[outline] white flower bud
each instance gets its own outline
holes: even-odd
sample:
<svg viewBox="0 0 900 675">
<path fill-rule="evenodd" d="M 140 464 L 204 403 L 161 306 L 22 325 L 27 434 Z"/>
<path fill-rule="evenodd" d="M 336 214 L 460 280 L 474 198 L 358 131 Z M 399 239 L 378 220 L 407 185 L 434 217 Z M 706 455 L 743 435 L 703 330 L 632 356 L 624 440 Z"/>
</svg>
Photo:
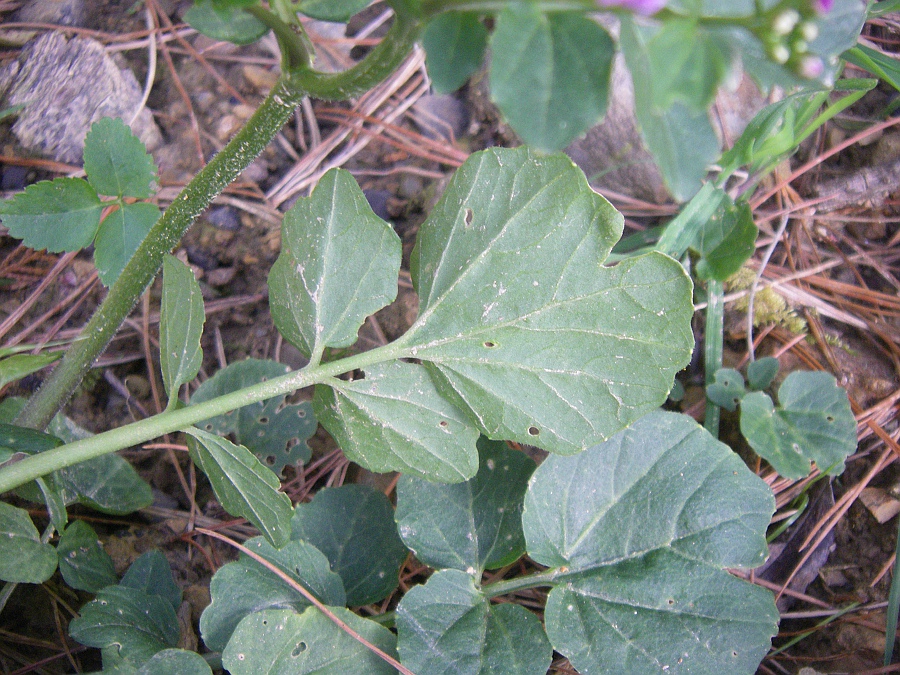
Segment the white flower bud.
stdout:
<svg viewBox="0 0 900 675">
<path fill-rule="evenodd" d="M 800 33 L 803 39 L 808 42 L 811 42 L 817 38 L 819 34 L 818 26 L 813 22 L 804 22 L 800 27 Z"/>
<path fill-rule="evenodd" d="M 772 24 L 772 31 L 779 36 L 784 36 L 789 34 L 794 28 L 800 20 L 800 15 L 796 10 L 790 9 L 782 12 L 776 16 Z"/>
<path fill-rule="evenodd" d="M 771 57 L 773 61 L 779 64 L 783 64 L 787 62 L 790 57 L 790 52 L 784 44 L 777 44 L 772 47 L 771 52 Z"/>
</svg>

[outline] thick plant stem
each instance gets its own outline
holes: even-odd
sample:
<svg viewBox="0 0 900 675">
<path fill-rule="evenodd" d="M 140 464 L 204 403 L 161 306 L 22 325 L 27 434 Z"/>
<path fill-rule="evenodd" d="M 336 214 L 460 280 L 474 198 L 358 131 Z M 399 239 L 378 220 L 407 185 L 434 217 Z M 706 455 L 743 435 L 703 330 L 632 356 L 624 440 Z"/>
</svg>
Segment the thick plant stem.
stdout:
<svg viewBox="0 0 900 675">
<path fill-rule="evenodd" d="M 200 422 L 250 404 L 289 394 L 299 389 L 323 382 L 340 374 L 358 369 L 364 369 L 374 364 L 412 356 L 411 350 L 391 344 L 343 359 L 289 373 L 201 403 L 170 411 L 58 447 L 47 450 L 0 468 L 0 494 L 54 471 L 151 440 L 165 434 L 183 430 Z"/>
<path fill-rule="evenodd" d="M 306 70 L 285 74 L 259 108 L 227 146 L 210 161 L 183 190 L 151 230 L 74 344 L 40 389 L 29 401 L 17 419 L 16 424 L 37 429 L 45 428 L 74 392 L 88 370 L 105 348 L 160 269 L 164 256 L 176 246 L 193 221 L 262 151 L 284 124 L 305 96 L 329 99 L 347 99 L 367 91 L 394 71 L 413 47 L 420 25 L 417 17 L 398 12 L 391 30 L 385 38 L 362 62 L 342 73 L 324 74 Z"/>
</svg>

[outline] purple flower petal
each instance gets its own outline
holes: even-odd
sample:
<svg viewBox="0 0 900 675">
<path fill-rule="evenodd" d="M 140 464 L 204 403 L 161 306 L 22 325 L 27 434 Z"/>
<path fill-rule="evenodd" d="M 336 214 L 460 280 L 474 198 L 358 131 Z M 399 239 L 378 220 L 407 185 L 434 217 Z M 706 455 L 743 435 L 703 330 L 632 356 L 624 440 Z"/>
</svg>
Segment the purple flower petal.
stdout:
<svg viewBox="0 0 900 675">
<path fill-rule="evenodd" d="M 834 0 L 813 0 L 813 4 L 815 9 L 817 13 L 822 14 L 828 13 L 833 8 Z"/>
</svg>

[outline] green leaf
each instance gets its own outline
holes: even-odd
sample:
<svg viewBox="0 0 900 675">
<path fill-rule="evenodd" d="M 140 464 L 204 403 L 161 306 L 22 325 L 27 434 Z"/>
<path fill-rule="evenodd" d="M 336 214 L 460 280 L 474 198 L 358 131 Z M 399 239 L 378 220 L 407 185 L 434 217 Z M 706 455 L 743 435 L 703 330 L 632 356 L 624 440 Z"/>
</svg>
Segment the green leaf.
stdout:
<svg viewBox="0 0 900 675">
<path fill-rule="evenodd" d="M 174 609 L 163 597 L 144 593 L 135 589 L 121 586 L 110 586 L 100 591 L 94 600 L 81 608 L 80 615 L 69 623 L 69 634 L 76 641 L 87 646 L 112 650 L 112 654 L 133 666 L 141 666 L 158 652 L 176 646 L 179 638 L 179 623 Z"/>
<path fill-rule="evenodd" d="M 159 208 L 152 204 L 144 202 L 123 205 L 109 214 L 102 222 L 96 237 L 94 258 L 101 282 L 108 287 L 114 283 L 132 256 L 161 215 Z"/>
<path fill-rule="evenodd" d="M 123 577 L 119 585 L 137 590 L 150 595 L 158 596 L 164 599 L 177 611 L 182 601 L 182 591 L 175 581 L 169 563 L 163 554 L 157 550 L 150 550 L 138 557 L 131 565 Z"/>
<path fill-rule="evenodd" d="M 317 418 L 337 442 L 348 458 L 375 472 L 398 471 L 445 482 L 458 482 L 470 478 L 477 470 L 477 432 L 463 414 L 440 394 L 422 365 L 395 361 L 390 363 L 373 365 L 365 371 L 365 379 L 351 382 L 335 379 L 316 386 L 313 403 Z"/>
<path fill-rule="evenodd" d="M 578 12 L 542 13 L 535 3 L 517 2 L 507 4 L 497 17 L 495 29 L 490 41 L 491 51 L 490 88 L 496 104 L 523 141 L 537 148 L 549 151 L 560 150 L 598 121 L 606 111 L 610 77 L 615 47 L 608 33 L 595 22 Z"/>
<path fill-rule="evenodd" d="M 306 441 L 316 433 L 317 423 L 311 402 L 285 403 L 285 396 L 277 396 L 266 401 L 252 404 L 202 422 L 197 425 L 209 432 L 221 435 L 232 435 L 236 442 L 245 446 L 261 461 L 277 475 L 281 475 L 285 466 L 292 466 L 307 462 L 311 455 L 311 450 Z M 191 403 L 195 404 L 218 397 L 284 374 L 289 371 L 286 366 L 273 361 L 246 359 L 247 360 L 230 364 L 200 385 L 191 398 Z"/>
<path fill-rule="evenodd" d="M 147 199 L 153 194 L 152 184 L 156 178 L 157 170 L 152 158 L 140 140 L 121 119 L 105 117 L 92 124 L 85 139 L 84 152 L 84 167 L 88 181 L 99 194 L 118 197 L 132 197 L 140 199 Z"/>
<path fill-rule="evenodd" d="M 895 58 L 881 53 L 864 45 L 856 45 L 845 52 L 842 56 L 846 61 L 855 65 L 883 80 L 895 89 L 900 91 L 900 62 Z"/>
<path fill-rule="evenodd" d="M 439 15 L 429 22 L 423 35 L 422 44 L 426 53 L 426 63 L 428 72 L 434 91 L 439 94 L 448 93 L 458 89 L 476 72 L 483 62 L 489 33 L 477 13 L 461 12 L 446 12 Z"/>
<path fill-rule="evenodd" d="M 182 649 L 165 649 L 157 653 L 137 671 L 137 675 L 213 675 L 210 667 L 200 654 Z"/>
<path fill-rule="evenodd" d="M 476 587 L 471 576 L 458 570 L 442 570 L 431 576 L 426 584 L 412 588 L 402 599 L 397 611 L 398 647 L 403 664 L 419 675 L 435 675 L 447 673 L 462 675 L 544 675 L 550 666 L 552 651 L 538 619 L 523 608 L 511 605 L 491 606 Z"/>
<path fill-rule="evenodd" d="M 240 45 L 254 43 L 269 31 L 267 26 L 251 15 L 238 8 L 217 8 L 211 0 L 194 0 L 194 4 L 184 15 L 184 19 L 190 26 L 206 36 Z"/>
<path fill-rule="evenodd" d="M 188 443 L 192 459 L 208 477 L 216 497 L 226 511 L 233 515 L 245 518 L 255 526 L 274 547 L 283 546 L 288 540 L 290 531 L 291 503 L 287 495 L 279 491 L 280 481 L 246 448 L 196 428 L 185 430 L 190 436 Z"/>
<path fill-rule="evenodd" d="M 171 408 L 177 400 L 180 387 L 195 378 L 202 364 L 202 351 L 200 343 L 205 319 L 204 305 L 200 288 L 190 268 L 172 255 L 166 255 L 163 264 L 163 281 L 160 323 L 160 360 L 163 379 Z"/>
<path fill-rule="evenodd" d="M 300 12 L 312 18 L 327 21 L 345 23 L 354 15 L 361 11 L 369 4 L 370 0 L 300 0 L 298 8 Z"/>
<path fill-rule="evenodd" d="M 740 372 L 729 368 L 720 368 L 714 375 L 714 383 L 707 386 L 707 398 L 713 403 L 729 411 L 734 412 L 747 392 L 745 386 L 744 379 Z"/>
<path fill-rule="evenodd" d="M 268 610 L 250 615 L 241 621 L 222 655 L 223 666 L 233 675 L 264 675 L 280 673 L 295 675 L 346 675 L 351 672 L 369 675 L 393 675 L 397 672 L 378 656 L 341 629 L 314 607 L 309 607 L 301 615 L 288 610 Z M 330 608 L 333 613 L 359 635 L 385 652 L 396 657 L 395 638 L 391 632 L 373 621 L 362 618 L 343 608 Z"/>
<path fill-rule="evenodd" d="M 750 388 L 757 390 L 762 390 L 768 387 L 772 382 L 779 370 L 779 363 L 777 358 L 771 357 L 766 357 L 752 361 L 747 368 L 747 375 Z"/>
<path fill-rule="evenodd" d="M 651 35 L 628 18 L 623 16 L 620 41 L 622 49 L 634 83 L 636 117 L 644 140 L 660 168 L 667 185 L 675 197 L 681 200 L 689 199 L 699 189 L 708 167 L 719 155 L 719 143 L 705 110 L 697 110 L 678 101 L 666 108 L 660 108 L 654 104 L 653 72 L 647 43 Z"/>
<path fill-rule="evenodd" d="M 95 593 L 107 586 L 116 585 L 118 581 L 112 559 L 102 546 L 93 528 L 84 521 L 76 520 L 69 524 L 61 535 L 57 548 L 60 572 L 68 585 L 79 590 Z"/>
<path fill-rule="evenodd" d="M 701 279 L 724 281 L 741 269 L 743 265 L 754 253 L 758 231 L 753 219 L 752 211 L 748 203 L 742 200 L 735 204 L 729 199 L 709 220 L 692 246 L 701 256 L 697 264 L 697 272 Z"/>
<path fill-rule="evenodd" d="M 441 393 L 452 400 L 487 437 L 533 444 L 554 452 L 572 454 L 606 438 L 666 400 L 676 372 L 688 363 L 694 340 L 690 329 L 692 285 L 680 263 L 656 253 L 626 260 L 611 268 L 601 266 L 622 230 L 622 216 L 589 187 L 583 173 L 563 155 L 537 157 L 527 147 L 513 150 L 494 149 L 474 154 L 461 166 L 427 221 L 421 227 L 413 276 L 420 298 L 419 319 L 396 344 L 424 362 Z"/>
<path fill-rule="evenodd" d="M 45 249 L 51 252 L 76 251 L 85 248 L 91 244 L 98 229 L 103 205 L 93 188 L 85 180 L 74 178 L 57 178 L 52 181 L 42 181 L 29 186 L 22 192 L 7 200 L 0 203 L 0 220 L 8 228 L 10 236 L 20 239 L 26 246 L 36 249 Z"/>
<path fill-rule="evenodd" d="M 238 561 L 226 564 L 217 571 L 210 584 L 211 602 L 201 615 L 200 628 L 204 642 L 209 649 L 221 651 L 225 647 L 241 620 L 248 615 L 267 609 L 294 609 L 300 612 L 310 604 L 302 594 L 292 588 L 276 575 L 243 553 Z M 322 553 L 309 543 L 301 541 L 292 541 L 278 551 L 260 538 L 253 538 L 244 545 L 274 564 L 327 605 L 345 605 L 345 594 L 340 577 L 330 571 L 328 561 Z"/>
<path fill-rule="evenodd" d="M 741 431 L 756 453 L 768 461 L 779 474 L 787 478 L 799 479 L 809 475 L 811 460 L 824 474 L 839 475 L 843 471 L 845 458 L 857 449 L 856 424 L 845 390 L 838 386 L 833 375 L 822 372 L 795 371 L 789 374 L 778 390 L 778 409 L 764 392 L 752 392 L 741 400 Z"/>
<path fill-rule="evenodd" d="M 682 666 L 697 674 L 751 673 L 767 651 L 779 617 L 771 593 L 731 576 L 723 568 L 758 566 L 767 556 L 765 534 L 775 503 L 770 490 L 731 450 L 686 416 L 655 411 L 606 442 L 573 457 L 549 457 L 534 473 L 525 502 L 523 525 L 529 554 L 538 564 L 567 569 L 561 583 L 551 591 L 545 614 L 546 630 L 555 649 L 569 658 L 579 673 L 658 672 Z"/>
<path fill-rule="evenodd" d="M 535 468 L 535 463 L 522 452 L 509 449 L 504 442 L 489 441 L 482 437 L 478 442 L 480 463 L 477 475 L 464 483 L 453 485 L 434 484 L 409 476 L 402 476 L 397 486 L 397 524 L 404 541 L 420 561 L 432 567 L 457 569 L 479 578 L 485 568 L 493 569 L 512 563 L 524 553 L 525 548 L 521 525 L 522 504 L 528 481 Z"/>
<path fill-rule="evenodd" d="M 323 176 L 310 197 L 301 199 L 285 214 L 282 229 L 282 250 L 269 275 L 270 302 L 273 319 L 279 332 L 305 355 L 317 362 L 326 347 L 348 347 L 356 342 L 359 328 L 368 316 L 392 302 L 397 295 L 397 279 L 401 258 L 401 242 L 390 225 L 375 215 L 352 175 L 340 169 L 333 169 Z"/>
<path fill-rule="evenodd" d="M 394 509 L 385 495 L 369 486 L 357 484 L 349 484 L 336 488 L 326 488 L 318 491 L 311 502 L 296 505 L 292 521 L 292 539 L 300 539 L 313 545 L 327 557 L 331 569 L 341 577 L 346 594 L 346 604 L 354 607 L 381 601 L 393 592 L 398 584 L 399 571 L 408 553 L 398 534 L 394 519 Z"/>
<path fill-rule="evenodd" d="M 0 387 L 16 381 L 28 375 L 38 371 L 62 357 L 62 352 L 49 352 L 38 354 L 16 354 L 0 360 Z"/>
<path fill-rule="evenodd" d="M 39 534 L 26 511 L 0 501 L 0 580 L 17 583 L 42 583 L 52 576 L 57 566 L 57 552 L 51 545 L 42 542 Z"/>
<path fill-rule="evenodd" d="M 658 110 L 664 110 L 677 101 L 696 111 L 704 112 L 731 69 L 732 56 L 727 42 L 715 39 L 718 35 L 701 28 L 694 19 L 679 19 L 664 21 L 647 41 L 646 45 L 652 77 L 653 103 Z"/>
</svg>

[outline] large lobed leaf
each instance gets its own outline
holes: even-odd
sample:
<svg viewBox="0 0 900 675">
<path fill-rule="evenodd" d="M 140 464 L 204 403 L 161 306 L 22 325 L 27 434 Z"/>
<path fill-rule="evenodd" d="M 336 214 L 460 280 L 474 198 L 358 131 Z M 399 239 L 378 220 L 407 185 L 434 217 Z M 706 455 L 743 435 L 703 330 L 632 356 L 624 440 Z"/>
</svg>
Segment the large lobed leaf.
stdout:
<svg viewBox="0 0 900 675">
<path fill-rule="evenodd" d="M 779 618 L 770 592 L 730 576 L 723 568 L 759 566 L 768 554 L 764 534 L 775 505 L 770 490 L 736 455 L 686 416 L 656 411 L 613 438 L 574 457 L 550 457 L 535 471 L 525 502 L 523 524 L 529 555 L 538 563 L 567 570 L 562 582 L 551 591 L 544 618 L 551 643 L 582 673 L 637 673 L 684 669 L 693 673 L 752 673 L 767 650 Z"/>
<path fill-rule="evenodd" d="M 479 578 L 484 569 L 493 569 L 512 563 L 524 553 L 524 540 L 521 527 L 522 504 L 528 481 L 535 468 L 535 463 L 523 453 L 511 450 L 502 442 L 490 441 L 482 437 L 478 442 L 480 459 L 478 474 L 464 483 L 452 485 L 437 484 L 409 476 L 402 476 L 397 486 L 397 526 L 404 541 L 420 561 L 433 567 L 458 569 Z"/>
<path fill-rule="evenodd" d="M 690 327 L 692 285 L 680 263 L 657 253 L 627 260 L 614 267 L 601 266 L 622 231 L 622 216 L 604 199 L 590 189 L 583 174 L 563 154 L 542 157 L 522 148 L 513 150 L 494 149 L 472 155 L 460 169 L 422 228 L 414 258 L 413 278 L 420 296 L 420 317 L 398 344 L 427 366 L 441 394 L 452 400 L 487 437 L 529 443 L 557 453 L 572 454 L 608 437 L 664 401 L 671 387 L 675 372 L 687 364 L 694 343 Z"/>
<path fill-rule="evenodd" d="M 341 576 L 346 594 L 346 604 L 351 606 L 364 605 L 383 600 L 397 588 L 399 571 L 408 553 L 398 534 L 394 519 L 394 509 L 385 495 L 369 486 L 358 484 L 349 484 L 336 488 L 326 488 L 318 491 L 311 502 L 297 505 L 292 520 L 292 539 L 299 539 L 313 545 L 326 556 L 332 571 Z"/>
<path fill-rule="evenodd" d="M 401 253 L 400 240 L 389 224 L 375 215 L 353 177 L 346 171 L 334 168 L 323 176 L 309 198 L 300 199 L 285 215 L 282 228 L 282 250 L 269 275 L 270 302 L 273 319 L 280 333 L 308 357 L 320 358 L 325 347 L 347 347 L 356 342 L 358 330 L 366 317 L 393 301 L 396 296 Z"/>
</svg>

